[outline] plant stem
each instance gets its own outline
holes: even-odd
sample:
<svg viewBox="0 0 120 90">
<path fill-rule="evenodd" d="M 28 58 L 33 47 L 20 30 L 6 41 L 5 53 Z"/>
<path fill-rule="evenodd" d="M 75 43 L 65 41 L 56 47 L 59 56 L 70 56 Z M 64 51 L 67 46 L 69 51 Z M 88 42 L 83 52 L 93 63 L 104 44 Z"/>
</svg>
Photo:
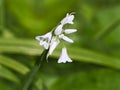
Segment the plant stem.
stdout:
<svg viewBox="0 0 120 90">
<path fill-rule="evenodd" d="M 33 68 L 27 76 L 27 80 L 26 80 L 22 90 L 29 90 L 30 85 L 31 85 L 33 80 L 35 76 L 42 64 L 42 61 L 45 60 L 48 52 L 48 50 L 44 50 L 40 57 L 36 62 Z"/>
</svg>

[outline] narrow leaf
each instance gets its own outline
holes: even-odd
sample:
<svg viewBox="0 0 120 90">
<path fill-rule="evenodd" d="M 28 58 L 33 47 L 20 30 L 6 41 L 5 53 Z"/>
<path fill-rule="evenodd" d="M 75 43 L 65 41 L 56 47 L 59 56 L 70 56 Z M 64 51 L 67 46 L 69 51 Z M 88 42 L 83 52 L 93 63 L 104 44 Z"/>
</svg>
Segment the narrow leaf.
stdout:
<svg viewBox="0 0 120 90">
<path fill-rule="evenodd" d="M 104 55 L 94 51 L 88 50 L 82 48 L 74 47 L 71 48 L 71 46 L 67 46 L 68 50 L 69 48 L 68 53 L 72 59 L 73 58 L 75 60 L 85 62 L 93 63 L 101 65 L 108 66 L 113 68 L 120 69 L 120 59 L 107 55 Z M 22 40 L 18 39 L 18 40 L 16 39 L 15 41 L 10 40 L 6 43 L 10 44 L 7 46 L 5 46 L 5 42 L 0 40 L 0 50 L 1 54 L 2 52 L 6 53 L 4 52 L 9 53 L 17 53 L 20 54 L 18 53 L 22 54 L 21 53 L 29 55 L 40 55 L 42 51 L 42 47 L 40 47 L 38 43 L 37 43 L 32 40 L 24 40 L 24 43 L 22 43 Z M 52 56 L 56 57 L 58 58 L 60 54 L 61 50 L 62 49 L 58 47 L 57 49 L 56 47 L 56 49 Z"/>
<path fill-rule="evenodd" d="M 9 70 L 1 65 L 0 66 L 0 77 L 4 78 L 13 82 L 20 84 L 20 81 L 16 75 L 14 74 Z"/>
<path fill-rule="evenodd" d="M 1 64 L 14 70 L 21 74 L 23 74 L 23 75 L 27 73 L 29 70 L 27 67 L 20 63 L 10 58 L 0 55 L 0 64 Z"/>
</svg>

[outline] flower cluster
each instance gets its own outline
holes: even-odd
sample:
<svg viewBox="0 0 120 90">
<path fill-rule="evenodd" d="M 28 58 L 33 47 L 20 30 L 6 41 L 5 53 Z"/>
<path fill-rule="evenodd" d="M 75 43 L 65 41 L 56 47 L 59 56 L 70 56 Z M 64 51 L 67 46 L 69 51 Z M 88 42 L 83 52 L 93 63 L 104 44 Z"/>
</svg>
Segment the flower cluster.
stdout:
<svg viewBox="0 0 120 90">
<path fill-rule="evenodd" d="M 47 34 L 40 36 L 36 36 L 36 39 L 40 41 L 40 45 L 43 46 L 44 46 L 45 49 L 49 49 L 47 56 L 51 55 L 60 42 L 61 39 L 70 43 L 73 43 L 74 41 L 65 35 L 73 33 L 77 31 L 76 29 L 65 29 L 64 31 L 63 26 L 66 24 L 73 24 L 74 16 L 73 14 L 67 14 L 65 18 L 62 20 L 61 21 L 59 25 L 53 30 L 52 31 L 47 33 Z M 63 46 L 62 51 L 60 58 L 58 59 L 58 63 L 61 63 L 72 62 L 72 61 L 69 57 L 67 53 L 67 51 L 65 47 L 64 48 Z"/>
</svg>

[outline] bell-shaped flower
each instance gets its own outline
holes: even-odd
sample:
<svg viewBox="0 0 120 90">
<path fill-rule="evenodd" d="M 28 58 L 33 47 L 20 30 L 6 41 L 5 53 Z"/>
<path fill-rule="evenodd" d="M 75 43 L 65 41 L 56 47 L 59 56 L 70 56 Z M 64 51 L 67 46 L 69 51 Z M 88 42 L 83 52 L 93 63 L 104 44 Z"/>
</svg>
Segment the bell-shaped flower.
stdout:
<svg viewBox="0 0 120 90">
<path fill-rule="evenodd" d="M 49 47 L 52 36 L 52 34 L 53 33 L 49 32 L 47 34 L 40 36 L 36 36 L 35 38 L 40 41 L 40 45 L 43 46 L 44 46 L 45 49 L 48 49 Z"/>
<path fill-rule="evenodd" d="M 69 24 L 73 24 L 74 15 L 66 13 L 68 14 L 66 16 L 61 22 L 62 25 Z"/>
<path fill-rule="evenodd" d="M 59 59 L 58 58 L 58 63 L 61 63 L 72 62 L 72 61 L 69 57 L 67 53 L 67 51 L 65 47 L 63 49 L 62 47 L 62 52 Z"/>
<path fill-rule="evenodd" d="M 52 54 L 55 49 L 60 42 L 58 38 L 56 37 L 58 36 L 53 36 L 50 44 L 49 53 L 48 51 L 48 56 Z"/>
<path fill-rule="evenodd" d="M 59 35 L 59 38 L 64 40 L 70 43 L 73 43 L 74 41 L 63 34 Z"/>
</svg>

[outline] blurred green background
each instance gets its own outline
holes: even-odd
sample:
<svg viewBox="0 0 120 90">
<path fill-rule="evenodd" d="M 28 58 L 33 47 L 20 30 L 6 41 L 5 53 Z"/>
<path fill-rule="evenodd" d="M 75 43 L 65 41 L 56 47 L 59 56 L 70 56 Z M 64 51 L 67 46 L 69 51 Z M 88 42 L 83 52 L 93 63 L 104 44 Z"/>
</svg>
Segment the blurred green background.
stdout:
<svg viewBox="0 0 120 90">
<path fill-rule="evenodd" d="M 43 52 L 43 47 L 39 46 L 39 41 L 35 40 L 35 36 L 44 34 L 49 31 L 59 23 L 61 19 L 63 19 L 66 15 L 66 13 L 76 12 L 75 16 L 74 25 L 69 25 L 68 28 L 77 28 L 78 32 L 70 36 L 74 39 L 75 43 L 66 45 L 68 50 L 69 55 L 74 61 L 71 63 L 62 64 L 58 64 L 57 61 L 61 52 L 61 45 L 54 51 L 53 55 L 49 57 L 49 62 L 44 61 L 44 63 L 37 74 L 34 82 L 31 87 L 31 90 L 91 90 L 120 90 L 120 71 L 119 73 L 120 67 L 120 0 L 0 0 L 0 90 L 22 90 L 21 88 L 23 84 L 26 74 L 30 71 L 38 57 Z"/>
</svg>

